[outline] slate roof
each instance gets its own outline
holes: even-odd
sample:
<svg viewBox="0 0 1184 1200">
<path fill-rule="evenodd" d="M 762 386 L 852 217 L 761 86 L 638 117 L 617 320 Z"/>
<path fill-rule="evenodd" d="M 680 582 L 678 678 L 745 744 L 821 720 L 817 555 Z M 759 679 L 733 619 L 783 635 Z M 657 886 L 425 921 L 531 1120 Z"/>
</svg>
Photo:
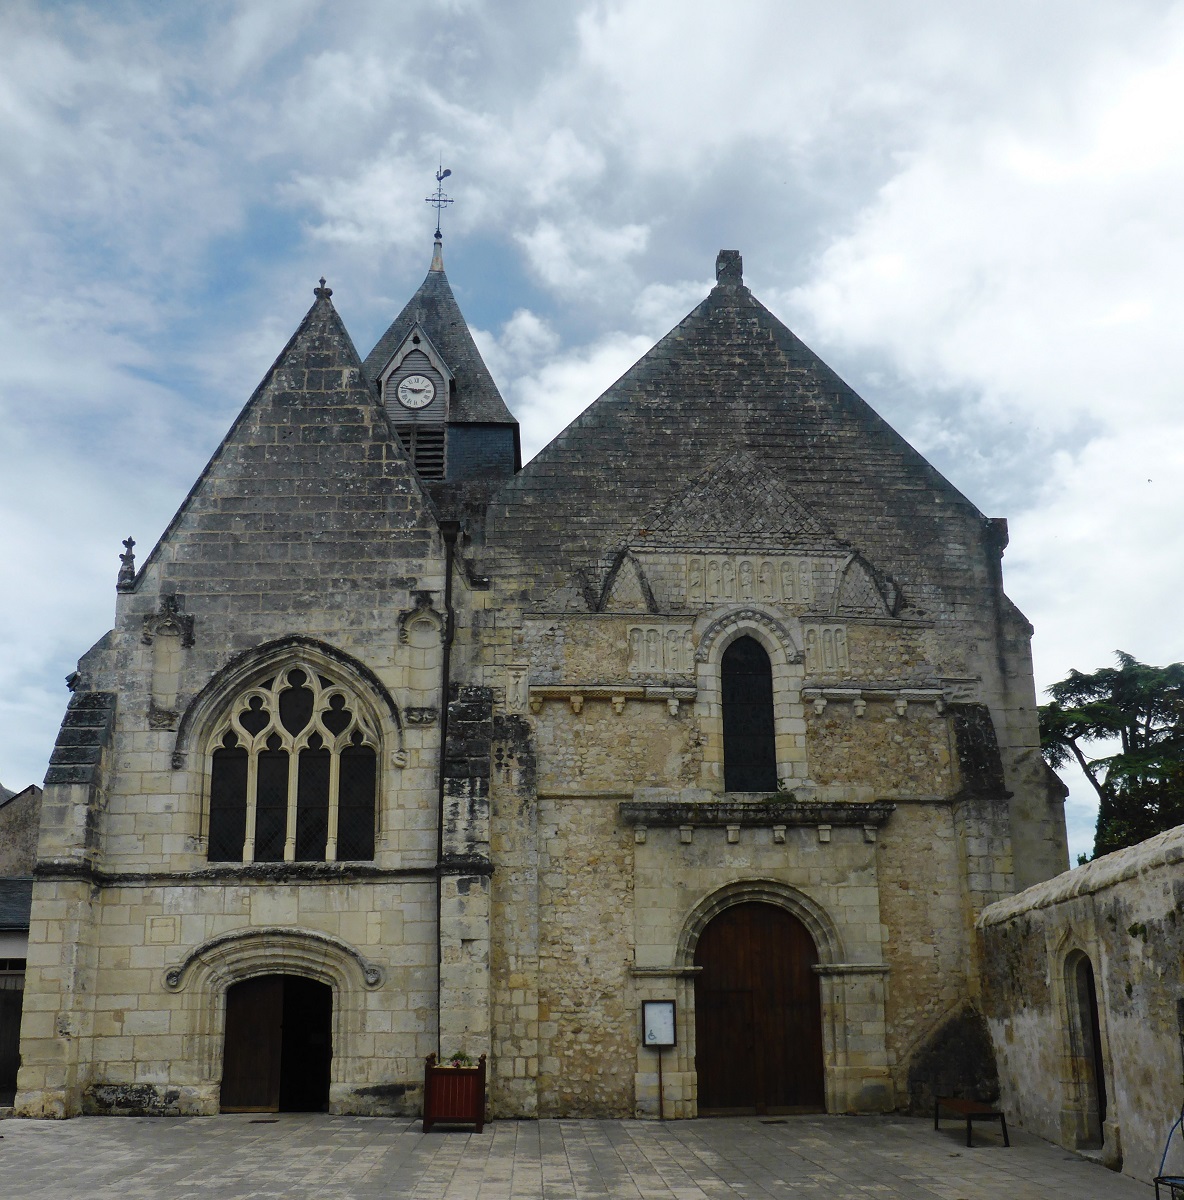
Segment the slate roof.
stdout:
<svg viewBox="0 0 1184 1200">
<path fill-rule="evenodd" d="M 0 877 L 0 931 L 23 931 L 28 930 L 30 922 L 31 900 L 33 881 L 31 877 Z"/>
<path fill-rule="evenodd" d="M 457 393 L 448 418 L 453 423 L 516 424 L 482 358 L 456 301 L 438 253 L 422 285 L 383 335 L 365 360 L 364 368 L 367 379 L 374 386 L 383 369 L 418 322 L 455 377 Z"/>
<path fill-rule="evenodd" d="M 659 544 L 678 540 L 678 525 L 701 527 L 710 504 L 697 495 L 693 482 L 699 477 L 747 494 L 738 507 L 721 498 L 719 508 L 750 512 L 754 498 L 775 525 L 802 522 L 798 534 L 821 535 L 810 518 L 884 570 L 908 577 L 964 583 L 968 568 L 979 572 L 988 538 L 988 520 L 760 302 L 740 282 L 738 254 L 722 252 L 719 283 L 695 309 L 501 489 L 488 509 L 485 560 L 492 565 L 500 553 L 512 552 L 539 587 L 552 588 L 581 573 L 603 574 L 622 545 L 644 546 L 652 518 Z M 761 478 L 775 482 L 767 503 L 759 501 Z M 691 509 L 681 520 L 674 511 L 681 502 Z"/>
</svg>

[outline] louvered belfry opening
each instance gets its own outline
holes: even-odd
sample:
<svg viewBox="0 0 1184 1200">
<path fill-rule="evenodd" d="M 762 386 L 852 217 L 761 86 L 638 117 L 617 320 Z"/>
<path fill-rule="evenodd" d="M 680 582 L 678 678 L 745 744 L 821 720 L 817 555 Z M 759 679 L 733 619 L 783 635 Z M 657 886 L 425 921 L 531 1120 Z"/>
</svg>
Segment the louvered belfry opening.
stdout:
<svg viewBox="0 0 1184 1200">
<path fill-rule="evenodd" d="M 342 685 L 306 666 L 295 666 L 254 686 L 239 697 L 212 736 L 209 805 L 208 855 L 209 861 L 244 862 L 372 860 L 374 856 L 378 754 L 378 733 L 357 699 Z"/>
<path fill-rule="evenodd" d="M 725 791 L 775 791 L 778 785 L 773 706 L 773 689 L 771 663 L 763 647 L 752 637 L 744 636 L 733 641 L 724 652 L 721 664 L 721 685 L 723 714 Z"/>
<path fill-rule="evenodd" d="M 395 427 L 401 443 L 419 476 L 425 479 L 443 479 L 445 475 L 445 428 L 441 425 L 423 425 L 401 424 Z"/>
</svg>

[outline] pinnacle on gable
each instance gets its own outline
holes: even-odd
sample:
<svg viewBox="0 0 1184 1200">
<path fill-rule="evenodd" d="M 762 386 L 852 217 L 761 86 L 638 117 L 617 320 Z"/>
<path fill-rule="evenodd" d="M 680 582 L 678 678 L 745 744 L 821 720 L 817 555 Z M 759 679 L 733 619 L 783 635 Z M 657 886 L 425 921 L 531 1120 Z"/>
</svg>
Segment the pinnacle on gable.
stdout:
<svg viewBox="0 0 1184 1200">
<path fill-rule="evenodd" d="M 716 273 L 717 285 L 727 287 L 738 287 L 743 286 L 743 270 L 742 257 L 739 251 L 722 249 L 717 253 L 716 266 Z"/>
</svg>

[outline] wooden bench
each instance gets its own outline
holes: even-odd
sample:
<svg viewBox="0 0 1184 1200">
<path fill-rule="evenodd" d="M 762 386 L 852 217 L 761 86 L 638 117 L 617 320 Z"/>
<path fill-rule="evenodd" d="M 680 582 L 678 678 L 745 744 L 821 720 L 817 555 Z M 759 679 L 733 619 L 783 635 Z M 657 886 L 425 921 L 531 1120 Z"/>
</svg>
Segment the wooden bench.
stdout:
<svg viewBox="0 0 1184 1200">
<path fill-rule="evenodd" d="M 999 1120 L 1001 1127 L 1004 1147 L 1010 1146 L 1005 1116 L 1001 1110 L 994 1109 L 989 1105 L 977 1101 L 947 1097 L 936 1097 L 934 1107 L 934 1127 L 936 1131 L 939 1127 L 939 1115 L 942 1108 L 966 1120 L 966 1147 L 972 1147 L 972 1123 L 976 1120 Z"/>
</svg>

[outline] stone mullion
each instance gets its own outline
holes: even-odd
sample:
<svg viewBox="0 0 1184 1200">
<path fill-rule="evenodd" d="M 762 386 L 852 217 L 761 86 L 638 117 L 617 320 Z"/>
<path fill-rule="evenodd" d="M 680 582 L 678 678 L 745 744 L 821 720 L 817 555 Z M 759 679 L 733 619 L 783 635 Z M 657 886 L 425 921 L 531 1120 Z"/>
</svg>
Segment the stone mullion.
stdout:
<svg viewBox="0 0 1184 1200">
<path fill-rule="evenodd" d="M 254 850 L 256 827 L 258 759 L 256 754 L 253 750 L 249 752 L 246 791 L 246 821 L 243 851 L 243 862 L 254 862 Z"/>
<path fill-rule="evenodd" d="M 326 846 L 325 861 L 329 862 L 336 861 L 339 806 L 340 755 L 336 749 L 331 753 L 330 766 Z"/>
<path fill-rule="evenodd" d="M 299 770 L 299 755 L 294 744 L 289 747 L 287 808 L 284 853 L 284 862 L 295 862 L 297 805 Z"/>
</svg>

